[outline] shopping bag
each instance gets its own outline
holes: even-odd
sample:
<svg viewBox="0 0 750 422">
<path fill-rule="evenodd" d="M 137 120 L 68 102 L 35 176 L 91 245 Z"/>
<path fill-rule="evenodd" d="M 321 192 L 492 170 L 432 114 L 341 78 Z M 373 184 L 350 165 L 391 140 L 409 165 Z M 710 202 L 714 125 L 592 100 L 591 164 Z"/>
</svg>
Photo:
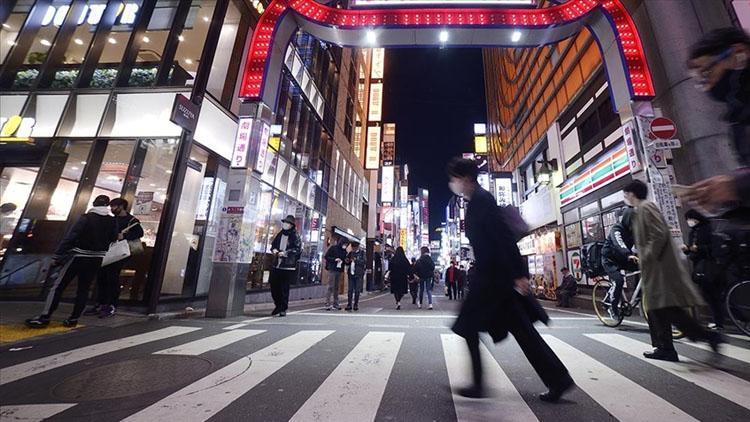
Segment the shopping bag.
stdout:
<svg viewBox="0 0 750 422">
<path fill-rule="evenodd" d="M 129 257 L 131 254 L 129 243 L 127 240 L 120 240 L 111 244 L 107 252 L 102 261 L 102 266 L 106 266 L 111 264 L 122 260 Z"/>
<path fill-rule="evenodd" d="M 130 256 L 138 255 L 143 253 L 144 252 L 144 248 L 143 243 L 140 239 L 136 239 L 132 240 L 128 240 L 127 242 L 129 246 L 130 254 Z"/>
</svg>

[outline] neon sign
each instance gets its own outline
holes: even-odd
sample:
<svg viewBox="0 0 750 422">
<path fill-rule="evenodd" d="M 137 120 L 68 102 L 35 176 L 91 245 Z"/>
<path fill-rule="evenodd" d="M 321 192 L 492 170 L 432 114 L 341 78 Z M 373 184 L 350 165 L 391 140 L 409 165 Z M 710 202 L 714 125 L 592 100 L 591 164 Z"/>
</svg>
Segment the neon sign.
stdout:
<svg viewBox="0 0 750 422">
<path fill-rule="evenodd" d="M 23 117 L 16 115 L 8 118 L 4 117 L 0 117 L 0 141 L 5 142 L 29 142 L 32 131 L 35 124 L 35 119 L 30 117 L 21 118 Z"/>
<path fill-rule="evenodd" d="M 77 25 L 81 25 L 85 22 L 91 25 L 98 25 L 108 4 L 93 4 L 91 5 L 85 5 L 77 21 Z M 60 7 L 50 6 L 49 5 L 42 20 L 42 26 L 47 26 L 51 24 L 58 26 L 62 25 L 71 6 L 65 5 Z M 135 3 L 120 4 L 117 14 L 119 17 L 119 24 L 124 25 L 132 25 L 135 21 L 139 9 L 139 5 Z"/>
</svg>

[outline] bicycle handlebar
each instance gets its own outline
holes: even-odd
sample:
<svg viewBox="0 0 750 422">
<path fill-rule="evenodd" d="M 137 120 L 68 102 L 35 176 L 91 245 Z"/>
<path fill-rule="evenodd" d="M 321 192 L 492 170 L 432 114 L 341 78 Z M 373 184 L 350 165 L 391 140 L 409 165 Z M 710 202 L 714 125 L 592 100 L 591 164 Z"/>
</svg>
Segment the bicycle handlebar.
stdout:
<svg viewBox="0 0 750 422">
<path fill-rule="evenodd" d="M 638 271 L 630 272 L 625 272 L 624 276 L 627 277 L 629 277 L 641 274 L 641 272 L 639 269 Z"/>
</svg>

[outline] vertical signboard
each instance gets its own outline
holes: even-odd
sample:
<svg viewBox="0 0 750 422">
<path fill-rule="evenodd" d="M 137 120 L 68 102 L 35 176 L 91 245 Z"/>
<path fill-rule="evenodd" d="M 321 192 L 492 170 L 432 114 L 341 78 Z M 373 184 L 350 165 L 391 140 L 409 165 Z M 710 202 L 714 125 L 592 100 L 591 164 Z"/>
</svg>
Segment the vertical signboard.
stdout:
<svg viewBox="0 0 750 422">
<path fill-rule="evenodd" d="M 362 151 L 361 152 L 362 146 L 362 126 L 356 125 L 354 130 L 353 147 L 355 155 L 358 159 L 361 159 Z"/>
<path fill-rule="evenodd" d="M 383 166 L 381 169 L 381 195 L 380 202 L 385 204 L 386 203 L 393 203 L 394 199 L 394 166 Z"/>
<path fill-rule="evenodd" d="M 365 168 L 369 170 L 379 169 L 380 163 L 380 148 L 381 128 L 377 126 L 367 128 L 367 136 L 365 160 Z"/>
<path fill-rule="evenodd" d="M 406 207 L 408 200 L 408 186 L 400 186 L 400 206 L 405 207 Z"/>
<path fill-rule="evenodd" d="M 247 156 L 252 132 L 253 120 L 252 118 L 240 118 L 239 121 L 238 128 L 233 151 L 231 167 L 236 168 L 243 168 L 247 166 Z"/>
<path fill-rule="evenodd" d="M 494 180 L 495 194 L 495 198 L 499 206 L 513 205 L 512 194 L 512 179 L 509 177 L 496 177 Z"/>
<path fill-rule="evenodd" d="M 368 120 L 371 122 L 380 122 L 382 117 L 382 110 L 383 88 L 383 83 L 372 83 L 370 87 L 369 108 Z"/>
<path fill-rule="evenodd" d="M 420 197 L 421 219 L 421 234 L 422 246 L 427 246 L 429 243 L 429 210 L 428 206 L 429 198 L 429 193 L 427 189 L 420 189 Z"/>
<path fill-rule="evenodd" d="M 634 134 L 634 122 L 631 120 L 623 125 L 623 137 L 625 144 L 628 161 L 631 173 L 635 174 L 639 172 L 643 169 L 641 162 L 638 156 L 636 140 Z"/>
<path fill-rule="evenodd" d="M 392 165 L 395 160 L 395 141 L 396 125 L 392 123 L 385 123 L 383 126 L 383 137 L 381 154 L 382 160 L 384 165 Z"/>
<path fill-rule="evenodd" d="M 265 168 L 265 162 L 267 154 L 271 128 L 269 124 L 264 123 L 261 125 L 261 129 L 260 138 L 257 147 L 257 152 L 253 168 L 253 170 L 257 172 L 262 174 Z"/>
<path fill-rule="evenodd" d="M 384 76 L 384 68 L 385 48 L 374 48 L 372 51 L 371 79 L 382 79 Z"/>
</svg>

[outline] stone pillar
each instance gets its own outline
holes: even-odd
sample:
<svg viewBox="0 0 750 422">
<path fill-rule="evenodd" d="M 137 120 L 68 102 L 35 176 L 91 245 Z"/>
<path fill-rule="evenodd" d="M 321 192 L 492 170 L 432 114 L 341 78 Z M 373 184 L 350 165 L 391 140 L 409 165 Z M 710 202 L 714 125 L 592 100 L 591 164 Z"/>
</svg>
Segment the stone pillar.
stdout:
<svg viewBox="0 0 750 422">
<path fill-rule="evenodd" d="M 221 212 L 218 235 L 215 248 L 213 268 L 206 309 L 206 317 L 223 318 L 242 315 L 244 310 L 245 297 L 253 254 L 257 218 L 261 186 L 257 174 L 263 170 L 272 114 L 270 109 L 262 104 L 242 104 L 240 111 L 241 118 L 239 132 L 243 131 L 243 119 L 253 119 L 250 125 L 248 141 L 246 147 L 239 147 L 240 142 L 236 142 L 232 166 L 229 175 L 223 206 Z M 235 160 L 238 155 L 247 159 L 238 166 L 242 160 Z"/>
</svg>

